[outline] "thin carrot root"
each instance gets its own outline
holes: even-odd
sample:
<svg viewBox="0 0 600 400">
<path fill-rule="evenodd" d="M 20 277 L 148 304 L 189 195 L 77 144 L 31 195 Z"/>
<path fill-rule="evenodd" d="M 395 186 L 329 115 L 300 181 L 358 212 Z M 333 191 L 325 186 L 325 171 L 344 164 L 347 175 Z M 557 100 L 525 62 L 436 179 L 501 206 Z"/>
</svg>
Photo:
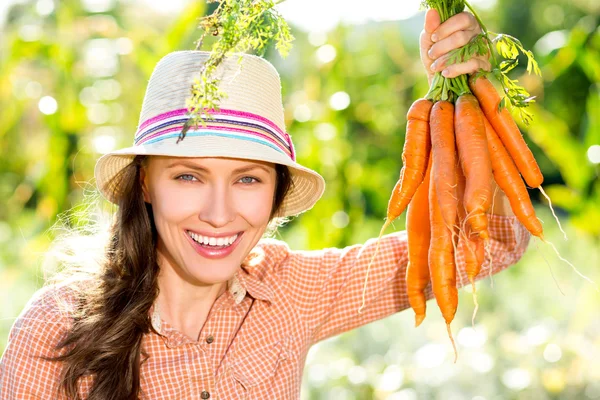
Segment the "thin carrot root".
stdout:
<svg viewBox="0 0 600 400">
<path fill-rule="evenodd" d="M 461 237 L 465 240 L 465 243 L 468 243 L 468 239 L 466 234 L 464 230 L 461 229 L 460 224 L 459 224 L 458 228 L 458 232 L 456 235 L 458 236 L 458 240 L 456 241 L 460 241 Z M 458 249 L 459 244 L 455 244 L 454 249 L 454 254 L 455 264 L 459 266 L 458 258 L 459 254 Z M 464 283 L 463 278 L 463 274 L 457 274 L 459 279 L 460 279 L 460 287 L 465 286 Z M 474 255 L 475 253 L 467 244 L 466 246 L 469 251 Z"/>
<path fill-rule="evenodd" d="M 552 269 L 551 265 L 546 258 L 542 252 L 539 252 L 539 253 L 542 257 L 546 263 L 548 267 L 552 277 L 560 293 L 564 296 L 565 296 L 565 294 L 561 288 Z M 539 247 L 537 242 L 536 240 L 535 245 L 537 250 L 539 251 Z"/>
<path fill-rule="evenodd" d="M 472 317 L 472 326 L 474 330 L 475 325 L 474 323 L 476 315 L 478 311 L 479 306 L 478 302 L 477 297 L 476 285 L 473 277 L 470 277 L 469 279 L 471 283 L 472 287 L 472 294 L 474 305 L 474 309 Z"/>
<path fill-rule="evenodd" d="M 361 313 L 365 305 L 365 300 L 367 284 L 370 270 L 371 266 L 375 259 L 378 253 L 382 236 L 385 231 L 389 225 L 393 222 L 388 219 L 384 224 L 377 239 L 377 243 L 375 251 L 368 265 L 367 271 L 366 273 L 362 296 L 362 303 L 358 310 L 358 314 L 362 314 Z"/>
<path fill-rule="evenodd" d="M 455 252 L 456 250 L 456 245 L 459 239 L 460 239 L 460 235 L 461 229 L 460 224 L 454 224 L 454 225 L 447 226 L 448 228 L 452 233 L 453 242 L 455 246 L 454 247 Z"/>
<path fill-rule="evenodd" d="M 592 280 L 586 276 L 581 273 L 572 263 L 562 257 L 552 242 L 548 241 L 546 241 L 554 250 L 557 255 L 559 259 L 571 266 L 574 271 L 581 277 L 587 281 L 594 286 L 595 290 L 600 293 L 600 289 L 596 283 Z"/>
<path fill-rule="evenodd" d="M 553 209 L 551 200 L 549 196 L 546 193 L 540 185 L 538 188 L 541 192 L 543 196 L 547 199 L 549 203 L 549 207 L 557 223 L 560 230 L 563 234 L 565 241 L 569 240 L 566 233 L 563 229 L 559 219 L 555 213 L 554 209 Z"/>
<path fill-rule="evenodd" d="M 490 248 L 490 244 L 489 239 L 484 239 L 484 246 L 487 257 L 488 255 L 489 263 L 489 269 L 488 271 L 490 279 L 490 286 L 493 290 L 494 285 L 493 278 L 492 270 L 493 272 L 493 259 Z"/>
<path fill-rule="evenodd" d="M 490 208 L 492 210 L 494 209 L 495 201 L 497 193 L 497 192 L 499 189 L 500 188 L 496 185 L 492 196 L 492 200 Z"/>
<path fill-rule="evenodd" d="M 469 273 L 468 278 L 468 279 L 472 287 L 472 294 L 474 305 L 474 311 L 472 317 L 472 325 L 474 329 L 474 322 L 479 306 L 477 298 L 476 286 L 475 281 L 475 276 L 470 274 Z M 468 239 L 465 243 L 466 251 L 470 252 L 475 259 L 476 257 L 475 250 L 469 246 L 468 241 Z M 466 234 L 463 233 L 463 237 L 466 239 L 467 238 Z M 462 283 L 462 279 L 461 277 L 461 281 Z"/>
<path fill-rule="evenodd" d="M 456 363 L 458 358 L 458 354 L 456 344 L 452 334 L 450 323 L 446 322 L 448 334 L 452 344 L 455 356 L 454 361 L 454 363 Z"/>
<path fill-rule="evenodd" d="M 456 225 L 451 225 L 453 226 L 447 226 L 450 231 L 451 231 L 452 235 L 452 241 L 453 251 L 455 263 L 457 263 L 457 259 L 456 258 L 458 253 L 457 248 L 458 250 L 458 243 L 460 236 L 460 231 L 458 232 L 455 231 Z"/>
</svg>

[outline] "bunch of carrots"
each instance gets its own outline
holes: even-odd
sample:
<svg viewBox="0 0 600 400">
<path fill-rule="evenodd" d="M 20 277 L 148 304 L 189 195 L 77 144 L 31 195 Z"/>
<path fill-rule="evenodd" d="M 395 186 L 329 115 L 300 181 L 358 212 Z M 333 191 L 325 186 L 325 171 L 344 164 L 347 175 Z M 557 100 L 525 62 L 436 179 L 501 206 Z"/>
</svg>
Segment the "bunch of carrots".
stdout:
<svg viewBox="0 0 600 400">
<path fill-rule="evenodd" d="M 409 110 L 401 176 L 394 189 L 388 207 L 386 226 L 408 208 L 406 224 L 408 235 L 409 262 L 406 274 L 407 294 L 418 325 L 425 319 L 426 300 L 425 290 L 430 281 L 438 305 L 446 322 L 450 336 L 450 326 L 458 306 L 455 257 L 458 252 L 463 252 L 465 272 L 475 291 L 474 280 L 481 270 L 487 245 L 489 240 L 487 213 L 491 206 L 493 196 L 492 185 L 493 179 L 506 195 L 515 215 L 531 234 L 543 240 L 543 229 L 535 213 L 524 182 L 531 187 L 540 188 L 544 177 L 507 108 L 499 109 L 500 97 L 491 82 L 486 77 L 474 77 L 469 80 L 470 92 L 459 95 L 455 103 L 445 100 L 434 102 L 426 98 L 417 100 Z"/>
<path fill-rule="evenodd" d="M 447 79 L 438 73 L 434 78 L 429 92 L 425 97 L 414 102 L 408 112 L 405 142 L 402 155 L 403 167 L 388 204 L 387 217 L 380 236 L 390 224 L 407 209 L 406 224 L 408 236 L 409 263 L 406 273 L 407 294 L 415 315 L 416 327 L 424 320 L 426 311 L 426 287 L 431 283 L 435 298 L 447 325 L 448 333 L 457 354 L 450 327 L 458 307 L 458 295 L 456 283 L 457 253 L 463 253 L 465 273 L 472 285 L 476 311 L 477 305 L 474 280 L 481 270 L 489 240 L 487 213 L 492 205 L 494 180 L 508 198 L 514 214 L 531 234 L 543 240 L 543 230 L 530 200 L 525 183 L 532 188 L 541 188 L 543 177 L 534 157 L 524 140 L 507 106 L 519 107 L 521 111 L 533 99 L 505 75 L 514 67 L 517 55 L 503 50 L 514 45 L 522 49 L 519 42 L 511 37 L 497 35 L 495 42 L 471 6 L 463 0 L 429 0 L 424 3 L 440 12 L 442 22 L 469 7 L 481 24 L 483 32 L 455 55 L 454 61 L 463 60 L 475 54 L 491 54 L 494 58 L 493 44 L 502 56 L 513 55 L 514 61 L 509 60 L 499 64 L 492 58 L 495 73 L 503 87 L 507 97 L 502 98 L 484 73 Z M 529 68 L 539 71 L 531 53 L 527 52 L 530 62 Z"/>
</svg>

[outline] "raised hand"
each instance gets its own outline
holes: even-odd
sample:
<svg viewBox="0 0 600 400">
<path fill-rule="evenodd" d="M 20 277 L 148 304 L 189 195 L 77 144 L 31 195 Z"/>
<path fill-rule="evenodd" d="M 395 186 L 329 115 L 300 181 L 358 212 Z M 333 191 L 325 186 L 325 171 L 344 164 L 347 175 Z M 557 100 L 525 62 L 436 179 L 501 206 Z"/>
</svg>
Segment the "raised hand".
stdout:
<svg viewBox="0 0 600 400">
<path fill-rule="evenodd" d="M 427 72 L 430 83 L 436 71 L 448 78 L 453 78 L 462 74 L 474 73 L 480 69 L 488 71 L 492 68 L 487 56 L 476 56 L 462 63 L 447 65 L 448 53 L 465 45 L 474 37 L 481 32 L 481 28 L 473 15 L 467 12 L 457 14 L 442 23 L 438 12 L 434 9 L 429 9 L 426 14 L 424 28 L 420 36 L 420 53 L 422 62 Z"/>
</svg>

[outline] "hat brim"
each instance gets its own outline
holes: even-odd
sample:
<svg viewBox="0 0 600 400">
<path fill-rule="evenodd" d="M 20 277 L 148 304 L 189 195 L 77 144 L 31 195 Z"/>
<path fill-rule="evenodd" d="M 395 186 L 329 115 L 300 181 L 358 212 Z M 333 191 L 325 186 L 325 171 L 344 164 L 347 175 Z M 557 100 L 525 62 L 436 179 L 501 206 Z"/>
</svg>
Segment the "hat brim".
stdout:
<svg viewBox="0 0 600 400">
<path fill-rule="evenodd" d="M 287 166 L 292 176 L 292 185 L 282 204 L 278 216 L 285 217 L 299 214 L 312 208 L 325 191 L 325 181 L 318 173 L 295 162 L 286 155 L 260 143 L 256 143 L 229 138 L 212 136 L 198 137 L 189 136 L 178 143 L 176 139 L 166 140 L 151 144 L 135 146 L 118 150 L 104 155 L 98 159 L 94 172 L 97 186 L 103 196 L 111 202 L 117 204 L 122 194 L 120 190 L 122 186 L 119 181 L 119 172 L 129 164 L 137 155 L 156 156 L 185 157 L 218 157 L 265 161 Z"/>
</svg>

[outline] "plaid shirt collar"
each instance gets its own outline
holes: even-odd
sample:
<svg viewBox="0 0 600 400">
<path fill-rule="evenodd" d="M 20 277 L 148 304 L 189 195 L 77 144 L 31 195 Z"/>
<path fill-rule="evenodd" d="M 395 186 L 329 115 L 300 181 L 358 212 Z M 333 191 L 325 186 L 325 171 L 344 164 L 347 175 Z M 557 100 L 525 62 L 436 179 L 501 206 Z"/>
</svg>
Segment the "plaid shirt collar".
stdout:
<svg viewBox="0 0 600 400">
<path fill-rule="evenodd" d="M 233 302 L 232 306 L 237 306 L 242 303 L 247 294 L 257 300 L 265 301 L 271 304 L 274 294 L 274 292 L 271 286 L 264 282 L 261 278 L 264 274 L 265 258 L 264 253 L 260 247 L 256 247 L 248 256 L 244 261 L 241 267 L 227 283 L 227 290 Z M 151 323 L 154 330 L 162 336 L 169 336 L 167 330 L 163 331 L 163 322 L 160 316 L 160 310 L 157 303 L 150 309 L 151 319 Z M 174 340 L 178 342 L 185 341 L 182 336 L 181 340 Z"/>
</svg>

